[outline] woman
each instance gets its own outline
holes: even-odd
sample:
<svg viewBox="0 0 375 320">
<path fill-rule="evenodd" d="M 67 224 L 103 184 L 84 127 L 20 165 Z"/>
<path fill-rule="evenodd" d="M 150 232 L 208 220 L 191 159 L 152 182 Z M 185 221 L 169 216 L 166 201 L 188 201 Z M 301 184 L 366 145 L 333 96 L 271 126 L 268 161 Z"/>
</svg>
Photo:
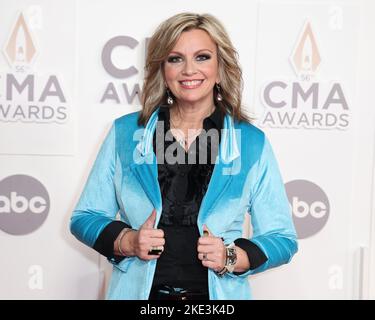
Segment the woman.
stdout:
<svg viewBox="0 0 375 320">
<path fill-rule="evenodd" d="M 107 257 L 114 266 L 108 294 L 109 299 L 168 299 L 172 300 L 227 299 L 250 299 L 251 295 L 247 276 L 289 262 L 297 249 L 296 236 L 283 183 L 270 144 L 262 131 L 253 126 L 241 109 L 242 78 L 235 51 L 221 23 L 214 16 L 185 13 L 173 16 L 160 25 L 149 42 L 141 111 L 132 113 L 116 119 L 102 146 L 71 220 L 71 231 L 78 239 Z M 245 213 L 250 213 L 253 232 L 251 239 L 241 238 Z M 121 220 L 114 220 L 119 211 Z"/>
</svg>

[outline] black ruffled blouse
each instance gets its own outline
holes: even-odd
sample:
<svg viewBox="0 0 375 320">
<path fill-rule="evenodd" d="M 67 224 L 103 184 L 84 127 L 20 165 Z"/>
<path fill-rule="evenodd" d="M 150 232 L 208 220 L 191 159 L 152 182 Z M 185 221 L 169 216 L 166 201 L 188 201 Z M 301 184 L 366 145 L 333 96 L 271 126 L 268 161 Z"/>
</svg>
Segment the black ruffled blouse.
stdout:
<svg viewBox="0 0 375 320">
<path fill-rule="evenodd" d="M 153 286 L 164 285 L 189 289 L 195 291 L 208 292 L 208 281 L 207 268 L 203 266 L 198 258 L 197 247 L 197 242 L 200 235 L 197 226 L 197 219 L 201 203 L 207 189 L 214 167 L 214 163 L 217 155 L 220 138 L 220 131 L 223 121 L 223 115 L 217 107 L 212 115 L 204 119 L 203 124 L 205 131 L 197 136 L 187 152 L 177 141 L 174 136 L 164 139 L 164 153 L 157 148 L 156 138 L 158 134 L 167 135 L 170 128 L 169 121 L 169 107 L 160 107 L 157 129 L 153 141 L 154 150 L 158 160 L 158 179 L 162 196 L 162 212 L 158 228 L 163 229 L 166 241 L 164 251 L 158 260 L 154 279 Z M 205 132 L 209 132 L 207 139 L 203 139 Z M 205 155 L 201 160 L 198 155 Z"/>
</svg>

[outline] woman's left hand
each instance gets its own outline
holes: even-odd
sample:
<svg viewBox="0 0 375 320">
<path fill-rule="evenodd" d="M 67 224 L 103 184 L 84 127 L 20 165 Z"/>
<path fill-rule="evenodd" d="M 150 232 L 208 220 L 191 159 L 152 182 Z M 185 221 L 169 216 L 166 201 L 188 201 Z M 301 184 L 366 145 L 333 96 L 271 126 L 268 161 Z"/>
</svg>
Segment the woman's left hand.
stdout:
<svg viewBox="0 0 375 320">
<path fill-rule="evenodd" d="M 197 247 L 198 255 L 199 260 L 201 260 L 203 266 L 210 268 L 217 272 L 221 271 L 224 268 L 226 260 L 226 249 L 223 240 L 219 237 L 215 237 L 208 229 L 206 225 L 203 225 L 203 230 L 208 232 L 208 235 L 199 238 Z"/>
</svg>

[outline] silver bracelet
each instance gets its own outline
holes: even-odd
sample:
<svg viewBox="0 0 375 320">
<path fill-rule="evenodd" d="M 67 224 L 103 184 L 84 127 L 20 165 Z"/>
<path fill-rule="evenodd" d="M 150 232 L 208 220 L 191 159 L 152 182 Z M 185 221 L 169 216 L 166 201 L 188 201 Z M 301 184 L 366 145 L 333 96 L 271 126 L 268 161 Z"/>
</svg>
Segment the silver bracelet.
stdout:
<svg viewBox="0 0 375 320">
<path fill-rule="evenodd" d="M 221 270 L 217 271 L 215 271 L 216 274 L 220 277 L 221 277 L 227 273 L 228 271 L 227 266 L 228 254 L 227 245 L 224 244 L 226 250 L 225 264 L 224 266 Z M 224 238 L 221 238 L 223 242 L 224 243 Z"/>
<path fill-rule="evenodd" d="M 118 238 L 118 242 L 117 247 L 118 245 L 118 251 L 122 256 L 126 256 L 126 254 L 122 251 L 121 246 L 121 242 L 123 238 L 129 231 L 134 230 L 130 228 L 124 228 L 120 233 L 119 237 Z"/>
<path fill-rule="evenodd" d="M 220 271 L 215 271 L 217 275 L 221 277 L 227 273 L 232 273 L 234 272 L 234 268 L 237 261 L 237 255 L 235 245 L 233 241 L 231 244 L 227 245 L 225 245 L 226 250 L 226 254 L 225 265 Z"/>
</svg>

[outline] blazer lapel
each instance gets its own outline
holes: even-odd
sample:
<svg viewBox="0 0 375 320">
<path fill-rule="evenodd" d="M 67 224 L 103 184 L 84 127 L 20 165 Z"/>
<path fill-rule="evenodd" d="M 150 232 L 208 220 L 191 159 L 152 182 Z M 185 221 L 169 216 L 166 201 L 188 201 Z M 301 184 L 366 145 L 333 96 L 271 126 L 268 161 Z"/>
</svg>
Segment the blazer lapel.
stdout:
<svg viewBox="0 0 375 320">
<path fill-rule="evenodd" d="M 154 111 L 149 120 L 137 145 L 133 155 L 134 159 L 134 163 L 131 167 L 131 169 L 140 183 L 144 191 L 156 210 L 157 213 L 156 226 L 161 215 L 162 205 L 161 194 L 158 179 L 158 171 L 156 157 L 153 151 L 153 136 L 158 118 L 158 108 Z"/>
<path fill-rule="evenodd" d="M 225 191 L 229 186 L 233 178 L 233 175 L 236 174 L 236 160 L 240 155 L 237 143 L 236 132 L 234 127 L 233 118 L 227 114 L 224 118 L 224 123 L 222 133 L 222 137 L 220 145 L 220 151 L 205 195 L 202 201 L 198 217 L 198 227 L 201 234 L 203 234 L 203 230 L 202 227 L 215 204 L 225 193 Z M 210 230 L 214 232 L 216 230 Z"/>
</svg>

